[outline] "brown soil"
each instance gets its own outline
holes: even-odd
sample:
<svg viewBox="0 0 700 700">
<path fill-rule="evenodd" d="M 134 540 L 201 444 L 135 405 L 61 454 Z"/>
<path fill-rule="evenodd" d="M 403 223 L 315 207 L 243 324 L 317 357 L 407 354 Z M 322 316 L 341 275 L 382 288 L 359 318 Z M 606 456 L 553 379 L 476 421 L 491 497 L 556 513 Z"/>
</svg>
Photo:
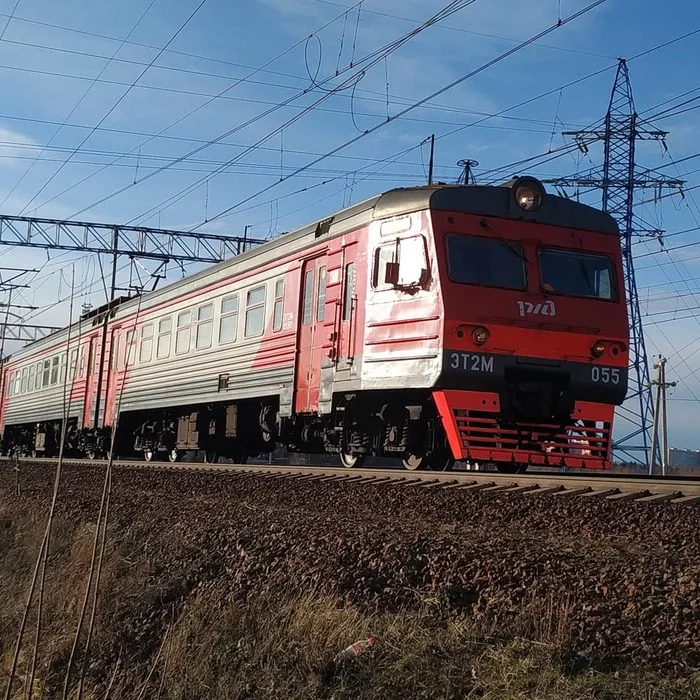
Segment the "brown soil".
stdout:
<svg viewBox="0 0 700 700">
<path fill-rule="evenodd" d="M 324 483 L 252 476 L 116 470 L 114 475 L 109 534 L 94 634 L 83 697 L 102 697 L 112 677 L 111 697 L 175 698 L 537 698 L 700 697 L 700 590 L 700 509 L 689 506 L 649 505 L 541 495 L 502 494 L 380 485 Z M 59 697 L 86 579 L 102 485 L 100 469 L 71 467 L 64 473 L 46 588 L 38 683 L 46 697 Z M 45 467 L 22 465 L 19 497 L 11 470 L 0 469 L 0 684 L 5 685 L 15 638 L 48 509 L 53 473 Z M 377 639 L 374 649 L 348 664 L 333 664 L 333 656 L 343 647 L 370 634 Z M 34 642 L 34 625 L 30 623 L 16 685 L 17 698 Z"/>
</svg>

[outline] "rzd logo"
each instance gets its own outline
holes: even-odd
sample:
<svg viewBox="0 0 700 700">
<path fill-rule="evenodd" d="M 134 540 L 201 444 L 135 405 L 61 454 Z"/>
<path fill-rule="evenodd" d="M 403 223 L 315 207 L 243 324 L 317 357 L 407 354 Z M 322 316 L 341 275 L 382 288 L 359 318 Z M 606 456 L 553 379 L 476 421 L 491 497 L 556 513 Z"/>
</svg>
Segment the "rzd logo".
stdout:
<svg viewBox="0 0 700 700">
<path fill-rule="evenodd" d="M 554 301 L 549 300 L 549 301 L 543 303 L 533 304 L 530 302 L 518 301 L 519 312 L 521 317 L 525 317 L 527 315 L 531 315 L 556 316 L 556 311 Z"/>
</svg>

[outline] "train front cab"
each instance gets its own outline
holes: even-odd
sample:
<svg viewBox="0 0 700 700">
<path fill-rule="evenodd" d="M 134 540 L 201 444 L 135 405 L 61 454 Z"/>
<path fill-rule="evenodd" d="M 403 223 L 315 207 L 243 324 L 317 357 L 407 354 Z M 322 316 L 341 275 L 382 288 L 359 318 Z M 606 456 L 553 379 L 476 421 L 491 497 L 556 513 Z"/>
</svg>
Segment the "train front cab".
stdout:
<svg viewBox="0 0 700 700">
<path fill-rule="evenodd" d="M 520 471 L 531 465 L 576 468 L 609 469 L 614 408 L 623 402 L 627 390 L 628 326 L 617 225 L 606 213 L 547 193 L 537 181 L 527 178 L 501 188 L 460 188 L 470 201 L 452 209 L 433 207 L 432 221 L 444 310 L 442 371 L 433 395 L 454 458 L 477 464 L 495 463 L 501 471 Z"/>
</svg>

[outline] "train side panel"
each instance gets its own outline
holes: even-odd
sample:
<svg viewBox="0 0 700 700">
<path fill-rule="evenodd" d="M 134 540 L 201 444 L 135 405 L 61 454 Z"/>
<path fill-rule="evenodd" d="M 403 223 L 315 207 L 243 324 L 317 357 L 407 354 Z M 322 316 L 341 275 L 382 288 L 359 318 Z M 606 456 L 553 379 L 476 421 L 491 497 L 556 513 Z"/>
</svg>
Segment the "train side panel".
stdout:
<svg viewBox="0 0 700 700">
<path fill-rule="evenodd" d="M 434 385 L 440 373 L 443 319 L 441 289 L 430 217 L 423 211 L 372 223 L 369 230 L 366 271 L 367 281 L 365 332 L 362 352 L 363 358 L 362 388 L 370 390 L 427 388 Z"/>
</svg>

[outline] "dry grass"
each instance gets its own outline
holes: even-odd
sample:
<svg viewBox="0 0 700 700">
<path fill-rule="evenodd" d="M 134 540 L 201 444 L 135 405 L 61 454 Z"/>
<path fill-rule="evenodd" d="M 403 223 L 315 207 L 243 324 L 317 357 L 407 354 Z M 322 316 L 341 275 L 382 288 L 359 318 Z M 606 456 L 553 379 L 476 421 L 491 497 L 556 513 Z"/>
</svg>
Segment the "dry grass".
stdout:
<svg viewBox="0 0 700 700">
<path fill-rule="evenodd" d="M 558 607 L 551 601 L 528 608 L 513 620 L 510 631 L 475 626 L 467 619 L 437 621 L 429 606 L 423 611 L 385 615 L 365 615 L 352 608 L 339 608 L 334 601 L 318 597 L 298 599 L 259 599 L 243 610 L 214 590 L 200 592 L 168 632 L 159 662 L 153 674 L 145 697 L 165 697 L 180 700 L 187 698 L 245 699 L 250 698 L 329 699 L 458 698 L 583 700 L 589 698 L 690 698 L 700 693 L 700 685 L 662 680 L 637 672 L 613 675 L 576 671 L 567 654 L 566 605 Z M 371 635 L 377 640 L 374 649 L 348 663 L 336 665 L 333 656 L 351 642 Z M 132 679 L 123 679 L 116 689 L 115 698 L 135 697 L 140 686 Z M 512 635 L 517 630 L 532 637 Z"/>
<path fill-rule="evenodd" d="M 323 596 L 292 597 L 283 591 L 258 593 L 243 605 L 228 592 L 224 577 L 193 588 L 150 570 L 147 552 L 128 530 L 108 549 L 94 650 L 84 698 L 103 698 L 112 679 L 111 700 L 140 698 L 178 700 L 205 698 L 216 700 L 273 699 L 456 699 L 460 698 L 570 700 L 626 698 L 652 700 L 700 697 L 700 680 L 663 679 L 637 668 L 611 674 L 590 671 L 583 660 L 572 656 L 569 621 L 572 610 L 569 599 L 530 599 L 506 618 L 475 624 L 467 615 L 454 613 L 442 598 L 426 599 L 418 610 L 388 614 L 368 613 Z M 59 697 L 84 585 L 94 529 L 90 526 L 57 520 L 46 594 L 44 629 L 38 687 L 43 687 L 44 698 Z M 0 515 L 0 586 L 0 690 L 4 691 L 13 645 L 45 522 L 25 512 L 14 512 L 11 518 Z M 349 643 L 371 635 L 377 640 L 374 649 L 348 663 L 336 665 L 332 658 Z M 18 699 L 34 634 L 31 624 L 15 694 Z M 136 639 L 131 631 L 145 628 L 151 636 Z"/>
</svg>

